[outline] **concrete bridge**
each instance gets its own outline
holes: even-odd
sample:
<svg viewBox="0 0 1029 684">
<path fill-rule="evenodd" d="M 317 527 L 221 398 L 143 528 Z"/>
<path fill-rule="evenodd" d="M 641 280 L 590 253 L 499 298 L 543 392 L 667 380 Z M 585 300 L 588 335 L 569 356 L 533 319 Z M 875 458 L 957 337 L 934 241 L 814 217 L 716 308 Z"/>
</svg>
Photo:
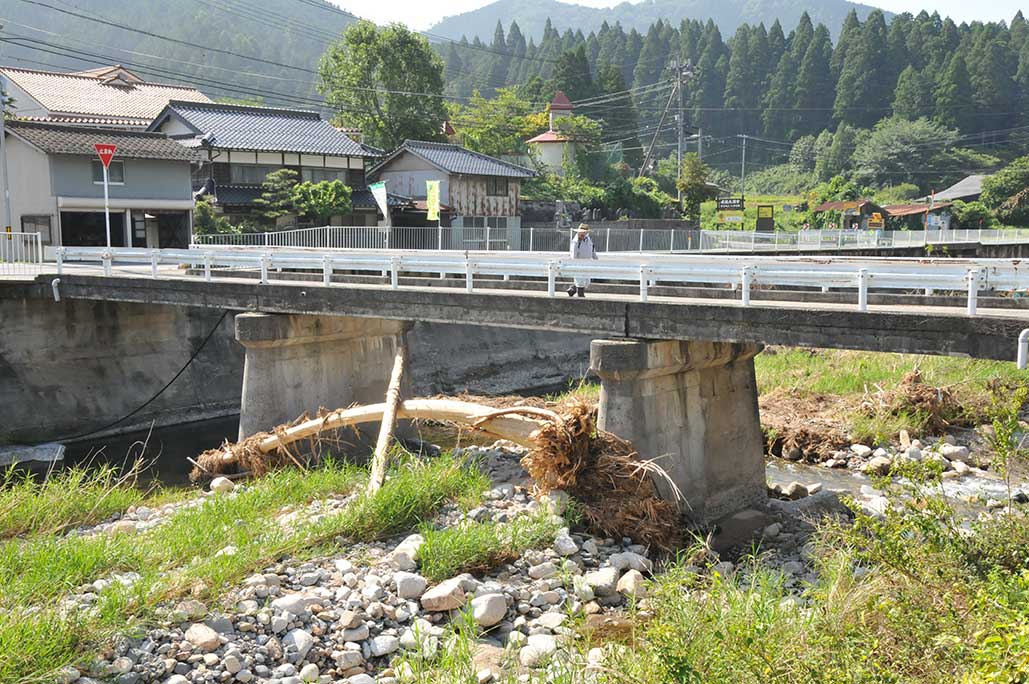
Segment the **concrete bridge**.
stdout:
<svg viewBox="0 0 1029 684">
<path fill-rule="evenodd" d="M 245 350 L 240 433 L 266 429 L 319 407 L 381 401 L 394 351 L 412 320 L 582 333 L 595 336 L 590 352 L 591 367 L 601 379 L 600 426 L 634 442 L 643 457 L 657 457 L 688 500 L 690 517 L 705 523 L 765 501 L 763 452 L 753 360 L 764 344 L 952 355 L 1013 361 L 1020 332 L 1029 327 L 1029 300 L 1011 298 L 1011 293 L 1029 288 L 1029 269 L 1015 260 L 836 259 L 634 256 L 582 264 L 524 253 L 505 255 L 289 251 L 192 250 L 186 254 L 140 250 L 68 250 L 61 252 L 53 273 L 36 277 L 59 298 L 198 306 L 237 311 L 236 338 Z M 556 280 L 577 275 L 593 276 L 605 290 L 580 301 L 556 292 Z"/>
</svg>

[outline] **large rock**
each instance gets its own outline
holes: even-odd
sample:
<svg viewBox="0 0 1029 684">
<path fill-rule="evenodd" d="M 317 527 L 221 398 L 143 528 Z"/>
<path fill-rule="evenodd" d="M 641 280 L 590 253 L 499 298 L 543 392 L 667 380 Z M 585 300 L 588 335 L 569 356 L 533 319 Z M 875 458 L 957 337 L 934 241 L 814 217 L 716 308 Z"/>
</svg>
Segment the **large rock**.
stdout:
<svg viewBox="0 0 1029 684">
<path fill-rule="evenodd" d="M 398 637 L 388 635 L 379 635 L 370 640 L 369 644 L 370 652 L 373 657 L 379 657 L 387 655 L 399 650 L 400 644 Z"/>
<path fill-rule="evenodd" d="M 586 584 L 592 589 L 596 596 L 602 597 L 615 595 L 617 592 L 617 583 L 620 576 L 620 571 L 614 567 L 605 567 L 588 573 L 584 576 Z"/>
<path fill-rule="evenodd" d="M 556 536 L 552 549 L 560 556 L 566 557 L 571 556 L 578 552 L 579 548 L 576 543 L 567 532 L 563 531 Z"/>
<path fill-rule="evenodd" d="M 216 477 L 211 482 L 209 486 L 211 491 L 217 493 L 228 493 L 233 491 L 235 487 L 234 483 L 226 477 Z"/>
<path fill-rule="evenodd" d="M 204 624 L 200 623 L 194 623 L 185 631 L 185 639 L 194 646 L 205 652 L 211 652 L 217 650 L 220 645 L 220 639 L 218 634 L 215 630 Z"/>
<path fill-rule="evenodd" d="M 298 661 L 303 660 L 314 644 L 314 639 L 311 634 L 304 630 L 300 629 L 293 629 L 287 633 L 282 642 L 283 648 L 290 648 L 298 653 Z"/>
<path fill-rule="evenodd" d="M 967 446 L 960 446 L 948 444 L 943 444 L 939 450 L 941 455 L 950 461 L 959 461 L 969 465 L 976 465 Z"/>
<path fill-rule="evenodd" d="M 539 634 L 529 636 L 526 644 L 519 652 L 519 661 L 525 667 L 536 667 L 556 652 L 558 645 L 556 640 L 552 635 Z"/>
<path fill-rule="evenodd" d="M 273 600 L 271 604 L 272 609 L 277 612 L 288 612 L 299 616 L 304 614 L 311 605 L 323 603 L 322 599 L 314 595 L 299 593 L 292 593 L 280 597 Z"/>
<path fill-rule="evenodd" d="M 465 604 L 465 593 L 462 587 L 462 577 L 455 577 L 440 583 L 426 591 L 420 598 L 422 607 L 429 612 L 439 612 L 457 609 Z"/>
<path fill-rule="evenodd" d="M 398 597 L 406 599 L 419 599 L 425 591 L 427 586 L 427 580 L 420 575 L 402 571 L 398 571 L 394 576 Z"/>
<path fill-rule="evenodd" d="M 890 458 L 886 456 L 877 456 L 867 462 L 862 469 L 863 473 L 874 475 L 884 475 L 888 474 L 892 466 L 892 462 Z"/>
<path fill-rule="evenodd" d="M 639 599 L 645 597 L 644 577 L 639 571 L 632 569 L 625 573 L 619 580 L 617 584 L 617 591 L 624 596 Z"/>
<path fill-rule="evenodd" d="M 494 626 L 503 620 L 507 611 L 507 601 L 504 595 L 499 593 L 493 593 L 476 597 L 471 602 L 472 616 L 478 625 L 486 628 Z"/>
<path fill-rule="evenodd" d="M 417 553 L 424 541 L 424 537 L 419 534 L 412 534 L 403 540 L 394 550 L 390 555 L 390 559 L 394 566 L 401 570 L 409 571 L 417 569 Z"/>
<path fill-rule="evenodd" d="M 642 555 L 629 551 L 613 554 L 608 560 L 609 564 L 613 567 L 623 570 L 631 569 L 641 572 L 651 572 L 652 568 L 652 563 Z"/>
</svg>

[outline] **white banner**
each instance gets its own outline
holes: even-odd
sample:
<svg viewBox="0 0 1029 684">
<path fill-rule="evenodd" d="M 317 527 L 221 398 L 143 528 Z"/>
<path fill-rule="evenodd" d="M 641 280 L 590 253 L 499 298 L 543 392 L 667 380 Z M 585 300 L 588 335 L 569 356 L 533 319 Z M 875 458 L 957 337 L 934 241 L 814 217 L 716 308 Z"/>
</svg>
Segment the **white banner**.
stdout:
<svg viewBox="0 0 1029 684">
<path fill-rule="evenodd" d="M 391 219 L 388 204 L 387 194 L 385 181 L 381 181 L 368 186 L 375 199 L 379 209 L 383 215 L 385 220 L 385 226 L 391 226 Z"/>
</svg>

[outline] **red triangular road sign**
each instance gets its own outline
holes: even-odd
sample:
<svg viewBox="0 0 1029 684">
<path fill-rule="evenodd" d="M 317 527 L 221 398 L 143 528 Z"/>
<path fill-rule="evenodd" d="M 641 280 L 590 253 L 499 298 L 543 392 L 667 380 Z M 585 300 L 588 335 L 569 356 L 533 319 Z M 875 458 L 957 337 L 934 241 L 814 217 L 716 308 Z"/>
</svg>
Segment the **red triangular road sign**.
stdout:
<svg viewBox="0 0 1029 684">
<path fill-rule="evenodd" d="M 113 144 L 95 144 L 94 146 L 97 153 L 105 168 L 108 167 L 115 154 L 117 147 Z"/>
</svg>

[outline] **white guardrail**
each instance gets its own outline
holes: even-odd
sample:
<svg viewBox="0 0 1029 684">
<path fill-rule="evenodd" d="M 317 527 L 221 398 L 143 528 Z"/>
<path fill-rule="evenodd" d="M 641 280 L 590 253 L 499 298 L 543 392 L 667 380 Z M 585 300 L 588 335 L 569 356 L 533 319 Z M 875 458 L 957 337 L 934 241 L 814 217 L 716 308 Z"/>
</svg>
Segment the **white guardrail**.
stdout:
<svg viewBox="0 0 1029 684">
<path fill-rule="evenodd" d="M 260 273 L 260 284 L 267 284 L 279 269 L 321 272 L 323 285 L 330 286 L 335 272 L 368 272 L 388 276 L 391 288 L 398 288 L 401 273 L 464 277 L 466 291 L 473 292 L 475 276 L 545 278 L 549 297 L 556 296 L 558 280 L 581 277 L 593 280 L 638 283 L 640 301 L 647 302 L 649 288 L 660 283 L 684 283 L 729 286 L 739 290 L 742 306 L 750 305 L 753 286 L 770 286 L 857 289 L 857 309 L 867 312 L 869 288 L 882 290 L 967 292 L 967 313 L 975 316 L 979 291 L 1010 292 L 1029 290 L 1029 261 L 1005 259 L 934 259 L 896 258 L 610 254 L 598 260 L 574 260 L 545 253 L 511 252 L 439 252 L 359 250 L 146 249 L 140 248 L 64 247 L 47 249 L 47 256 L 55 260 L 59 275 L 69 261 L 102 264 L 105 275 L 112 275 L 115 267 L 125 267 L 127 276 L 155 278 L 172 276 L 159 268 L 163 265 L 191 265 L 200 270 L 205 281 L 245 268 Z"/>
<path fill-rule="evenodd" d="M 43 250 L 40 233 L 8 232 L 0 232 L 0 275 L 20 275 L 36 273 L 43 259 Z"/>
<path fill-rule="evenodd" d="M 1029 242 L 1029 229 L 894 231 L 838 230 L 778 231 L 774 232 L 653 229 L 637 229 L 597 226 L 592 233 L 597 248 L 605 252 L 733 252 L 831 250 L 882 248 L 920 247 L 930 244 Z M 410 227 L 325 226 L 256 233 L 194 235 L 194 245 L 201 246 L 287 247 L 355 249 L 375 249 L 563 252 L 568 250 L 571 231 L 552 227 L 524 226 L 514 228 Z"/>
</svg>

